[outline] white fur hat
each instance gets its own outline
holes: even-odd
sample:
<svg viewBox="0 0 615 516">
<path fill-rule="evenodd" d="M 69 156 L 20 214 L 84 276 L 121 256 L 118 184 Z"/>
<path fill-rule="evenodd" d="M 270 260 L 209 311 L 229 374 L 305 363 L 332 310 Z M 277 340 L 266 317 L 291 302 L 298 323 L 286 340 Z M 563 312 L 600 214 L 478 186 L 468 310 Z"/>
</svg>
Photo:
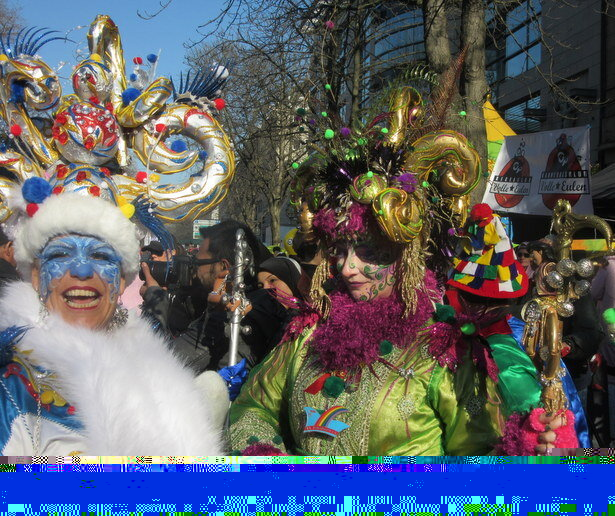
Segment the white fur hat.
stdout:
<svg viewBox="0 0 615 516">
<path fill-rule="evenodd" d="M 28 279 L 35 257 L 52 237 L 73 233 L 97 237 L 111 245 L 122 258 L 122 273 L 128 285 L 133 281 L 139 269 L 139 243 L 135 225 L 127 219 L 118 207 L 100 198 L 72 193 L 66 193 L 59 195 L 52 195 L 39 205 L 38 211 L 31 217 L 24 217 L 18 227 L 15 237 L 15 257 L 18 263 L 18 267 L 26 279 Z"/>
</svg>

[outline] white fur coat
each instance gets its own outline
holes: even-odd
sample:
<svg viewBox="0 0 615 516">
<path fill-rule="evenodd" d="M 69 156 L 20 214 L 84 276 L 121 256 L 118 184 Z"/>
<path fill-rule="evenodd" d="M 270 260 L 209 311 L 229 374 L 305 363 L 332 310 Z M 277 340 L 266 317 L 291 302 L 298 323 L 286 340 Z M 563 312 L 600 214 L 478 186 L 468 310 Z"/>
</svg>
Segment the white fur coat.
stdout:
<svg viewBox="0 0 615 516">
<path fill-rule="evenodd" d="M 50 315 L 41 320 L 37 294 L 28 283 L 14 283 L 6 286 L 0 304 L 0 330 L 13 325 L 30 327 L 18 345 L 20 351 L 31 350 L 30 358 L 35 363 L 56 374 L 60 394 L 71 403 L 84 426 L 85 455 L 177 456 L 210 456 L 223 454 L 220 428 L 215 421 L 216 404 L 228 403 L 228 398 L 210 400 L 197 385 L 191 373 L 178 362 L 161 337 L 155 334 L 144 321 L 132 314 L 124 327 L 108 334 L 68 325 L 57 316 Z"/>
</svg>

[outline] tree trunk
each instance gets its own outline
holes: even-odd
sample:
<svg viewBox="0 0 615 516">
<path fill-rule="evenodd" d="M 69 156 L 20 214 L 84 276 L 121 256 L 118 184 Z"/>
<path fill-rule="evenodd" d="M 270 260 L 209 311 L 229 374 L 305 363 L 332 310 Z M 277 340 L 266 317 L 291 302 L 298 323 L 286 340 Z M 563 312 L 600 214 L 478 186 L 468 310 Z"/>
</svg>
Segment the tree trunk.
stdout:
<svg viewBox="0 0 615 516">
<path fill-rule="evenodd" d="M 450 64 L 451 60 L 451 53 L 447 23 L 447 5 L 451 0 L 423 0 L 423 11 L 425 38 L 425 43 L 426 59 L 431 71 L 440 74 L 446 70 Z"/>
<path fill-rule="evenodd" d="M 461 93 L 464 99 L 465 121 L 465 134 L 475 147 L 481 158 L 482 171 L 487 171 L 487 151 L 486 132 L 483 111 L 483 105 L 488 89 L 485 70 L 485 40 L 486 36 L 485 15 L 485 0 L 463 0 L 461 22 L 461 48 L 467 48 L 461 83 Z M 478 186 L 473 192 L 472 197 L 475 202 L 479 202 L 482 197 L 486 184 L 482 179 Z"/>
<path fill-rule="evenodd" d="M 360 110 L 363 75 L 363 51 L 365 47 L 365 32 L 363 29 L 363 15 L 360 3 L 357 8 L 357 13 L 355 17 L 354 34 L 354 44 L 352 60 L 352 74 L 351 101 L 350 110 L 347 122 L 352 127 L 358 119 Z"/>
</svg>

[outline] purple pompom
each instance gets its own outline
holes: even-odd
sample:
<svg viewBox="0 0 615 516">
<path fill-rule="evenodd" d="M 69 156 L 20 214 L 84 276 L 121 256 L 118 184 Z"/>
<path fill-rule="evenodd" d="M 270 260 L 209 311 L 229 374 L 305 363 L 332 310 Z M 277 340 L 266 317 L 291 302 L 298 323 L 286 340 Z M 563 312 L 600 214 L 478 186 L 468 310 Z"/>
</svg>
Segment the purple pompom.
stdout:
<svg viewBox="0 0 615 516">
<path fill-rule="evenodd" d="M 343 137 L 348 137 L 351 135 L 351 131 L 350 129 L 346 127 L 342 127 L 340 130 L 340 135 Z"/>
<path fill-rule="evenodd" d="M 409 193 L 413 193 L 416 189 L 417 181 L 415 176 L 411 173 L 404 173 L 399 176 L 395 177 L 394 180 L 399 188 Z"/>
</svg>

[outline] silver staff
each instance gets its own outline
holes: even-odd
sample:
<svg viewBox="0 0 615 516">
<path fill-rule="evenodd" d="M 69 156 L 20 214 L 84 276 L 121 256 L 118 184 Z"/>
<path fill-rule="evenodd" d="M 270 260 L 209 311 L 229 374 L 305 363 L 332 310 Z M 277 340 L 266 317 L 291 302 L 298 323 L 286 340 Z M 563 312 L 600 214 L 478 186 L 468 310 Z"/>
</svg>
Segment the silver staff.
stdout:
<svg viewBox="0 0 615 516">
<path fill-rule="evenodd" d="M 247 268 L 252 265 L 251 253 L 248 252 L 248 245 L 246 240 L 244 230 L 238 229 L 236 233 L 235 252 L 235 263 L 232 272 L 232 291 L 230 296 L 223 297 L 223 304 L 230 303 L 237 306 L 232 312 L 230 325 L 231 331 L 229 354 L 229 366 L 237 364 L 237 355 L 240 331 L 249 332 L 249 328 L 241 328 L 240 323 L 249 305 L 249 302 L 245 294 L 245 289 L 244 274 Z"/>
</svg>

